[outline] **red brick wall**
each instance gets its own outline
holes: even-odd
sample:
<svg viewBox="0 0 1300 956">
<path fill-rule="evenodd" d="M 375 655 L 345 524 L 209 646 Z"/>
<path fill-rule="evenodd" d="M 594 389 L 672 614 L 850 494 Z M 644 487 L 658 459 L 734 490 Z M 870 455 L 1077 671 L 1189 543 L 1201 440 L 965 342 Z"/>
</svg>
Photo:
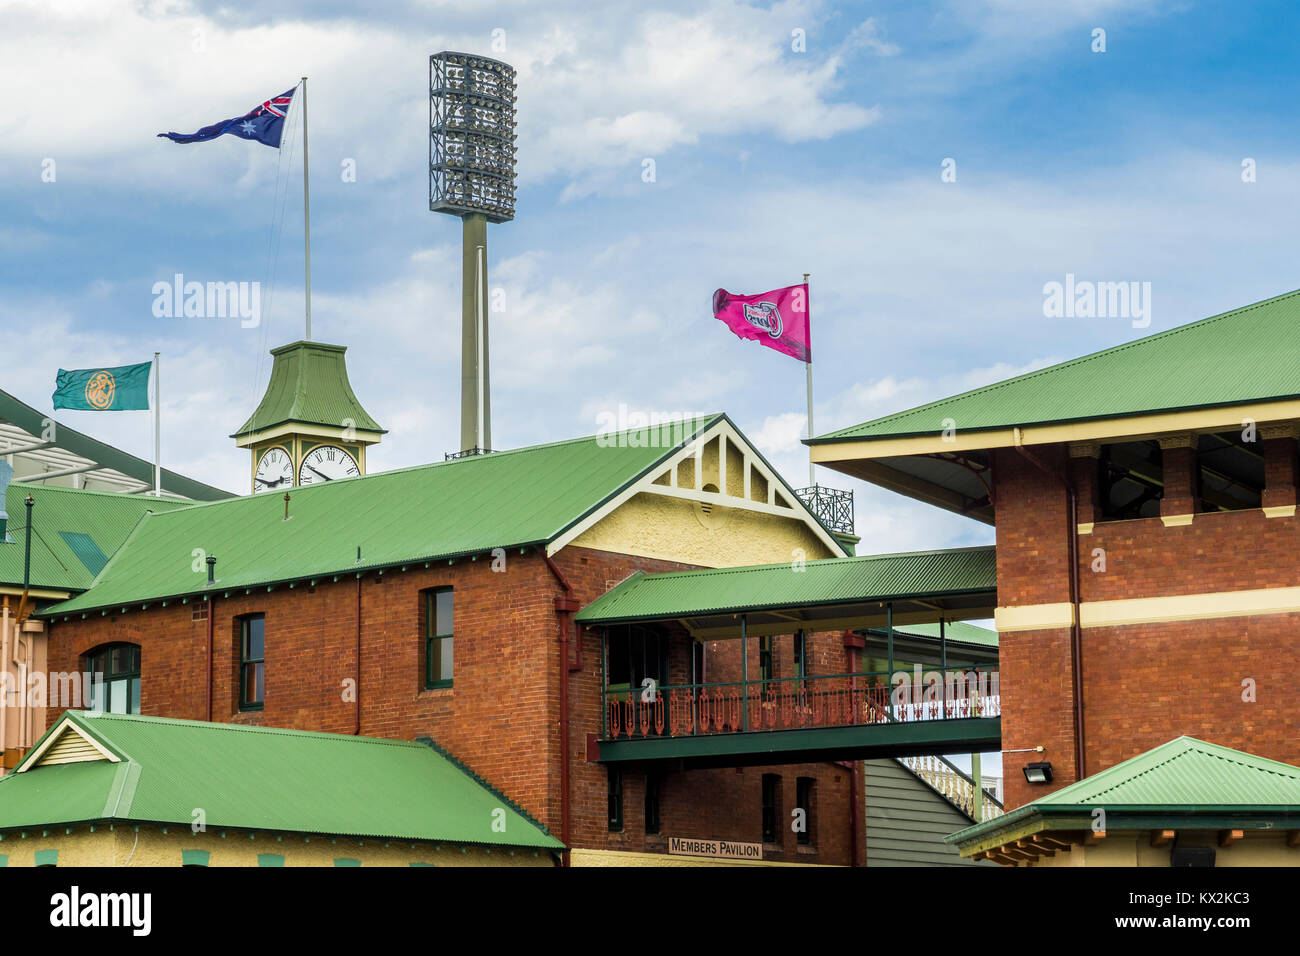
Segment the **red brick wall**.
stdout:
<svg viewBox="0 0 1300 956">
<path fill-rule="evenodd" d="M 1300 765 L 1300 706 L 1288 668 L 1300 627 L 1300 615 L 1288 614 L 1082 629 L 1085 768 L 1090 775 L 1184 734 Z M 1096 523 L 1093 533 L 1079 536 L 1080 597 L 1084 602 L 1300 585 L 1300 518 L 1268 518 L 1256 510 L 1196 515 L 1192 525 L 1166 528 L 1158 518 Z M 1075 780 L 1069 629 L 1004 633 L 1000 656 L 1004 749 L 1011 750 L 1044 745 L 1045 753 L 1005 754 L 1004 773 L 1008 810 Z M 1068 601 L 1065 488 L 1013 451 L 1000 451 L 995 458 L 999 605 L 1018 606 Z M 1054 785 L 1029 787 L 1020 769 L 1035 759 L 1053 762 Z M 1055 468 L 1065 461 L 1063 446 L 1032 450 L 1039 459 Z M 1075 466 L 1076 484 L 1085 503 L 1092 491 L 1080 478 L 1088 469 Z M 1242 701 L 1244 679 L 1255 680 L 1256 702 Z M 1099 568 L 1097 548 L 1104 552 L 1105 571 Z"/>
<path fill-rule="evenodd" d="M 488 559 L 366 574 L 361 580 L 361 733 L 402 739 L 428 736 L 544 822 L 557 836 L 560 832 L 559 627 L 553 600 L 564 593 L 539 554 L 507 556 L 505 572 L 494 572 Z M 346 733 L 357 729 L 357 705 L 345 696 L 345 682 L 357 678 L 357 578 L 339 580 L 216 596 L 213 603 L 213 720 Z M 142 713 L 206 720 L 207 620 L 192 620 L 196 604 L 174 603 L 50 625 L 49 669 L 76 670 L 82 654 L 104 643 L 127 641 L 142 647 Z M 625 781 L 626 823 L 622 834 L 608 834 L 606 768 L 586 761 L 586 736 L 601 728 L 599 633 L 583 633 L 584 669 L 570 676 L 570 726 L 573 845 L 590 848 L 657 849 L 643 834 L 644 777 L 630 772 Z M 662 788 L 663 834 L 758 842 L 761 768 L 669 773 Z M 793 807 L 796 776 L 816 777 L 816 847 L 796 852 L 792 832 L 781 855 L 813 862 L 848 862 L 848 771 L 839 766 L 778 767 L 787 789 L 786 812 Z M 423 690 L 422 590 L 445 585 L 456 589 L 454 687 Z M 555 558 L 583 606 L 634 571 L 676 570 L 685 565 L 569 547 Z M 239 616 L 265 613 L 267 653 L 265 705 L 262 711 L 241 712 L 237 709 Z M 815 670 L 841 665 L 819 638 L 812 643 Z M 687 643 L 673 649 L 686 664 Z M 750 667 L 757 674 L 757 641 Z"/>
<path fill-rule="evenodd" d="M 764 848 L 765 859 L 848 865 L 850 861 L 850 770 L 834 764 L 668 772 L 661 779 L 661 836 L 646 836 L 644 828 L 645 772 L 638 770 L 624 773 L 624 826 L 621 833 L 608 832 L 608 774 L 604 765 L 585 760 L 587 736 L 601 731 L 600 631 L 588 628 L 583 634 L 584 671 L 572 677 L 571 745 L 575 759 L 572 767 L 574 795 L 571 845 L 584 848 L 641 851 L 666 851 L 667 836 L 761 842 L 761 777 L 766 772 L 783 776 L 783 845 Z M 684 566 L 570 547 L 556 556 L 557 563 L 585 605 L 634 570 L 668 570 Z M 789 825 L 798 775 L 814 777 L 813 846 L 798 848 Z M 847 665 L 839 635 L 814 635 L 809 642 L 809 673 L 843 673 Z M 739 641 L 710 642 L 706 651 L 707 680 L 739 679 Z M 675 679 L 685 679 L 689 673 L 689 639 L 680 629 L 671 629 L 670 669 Z M 773 642 L 779 676 L 790 676 L 794 639 L 785 635 Z M 758 677 L 758 640 L 750 640 L 749 674 Z"/>
<path fill-rule="evenodd" d="M 1300 523 L 1294 518 L 1267 518 L 1259 508 L 1250 510 L 1197 514 L 1191 525 L 1166 527 L 1156 518 L 1097 523 L 1092 534 L 1079 536 L 1081 599 L 1088 601 L 1239 590 L 1300 585 Z M 1093 572 L 1094 550 L 1104 549 L 1105 572 Z"/>
</svg>

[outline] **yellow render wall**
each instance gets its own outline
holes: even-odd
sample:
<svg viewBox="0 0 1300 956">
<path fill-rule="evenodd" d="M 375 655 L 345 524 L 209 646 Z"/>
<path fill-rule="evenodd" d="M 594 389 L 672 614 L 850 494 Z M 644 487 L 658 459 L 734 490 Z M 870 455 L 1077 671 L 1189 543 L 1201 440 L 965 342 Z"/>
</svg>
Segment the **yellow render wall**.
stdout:
<svg viewBox="0 0 1300 956">
<path fill-rule="evenodd" d="M 1149 832 L 1133 833 L 1110 834 L 1096 846 L 1076 846 L 1068 852 L 1058 852 L 1052 857 L 1041 858 L 1030 865 L 1036 867 L 1170 867 L 1170 845 L 1151 847 Z M 1229 846 L 1216 848 L 1215 867 L 1267 866 L 1300 866 L 1300 848 L 1287 848 L 1285 833 L 1246 833 L 1245 838 Z"/>
<path fill-rule="evenodd" d="M 25 838 L 15 831 L 6 832 L 0 843 L 0 853 L 8 856 L 7 867 L 32 867 L 38 850 L 58 850 L 57 866 L 171 867 L 182 865 L 182 850 L 205 850 L 210 853 L 208 866 L 258 867 L 258 854 L 278 854 L 284 857 L 283 866 L 333 866 L 336 858 L 360 859 L 362 866 L 408 866 L 417 862 L 443 866 L 556 866 L 549 850 L 516 849 L 492 848 L 470 845 L 421 843 L 287 834 L 281 835 L 228 830 L 192 834 L 186 826 L 168 827 L 165 834 L 156 826 L 140 825 L 138 835 L 130 826 L 99 824 L 92 833 L 88 826 L 76 827 L 68 834 L 64 828 L 29 829 Z"/>
<path fill-rule="evenodd" d="M 708 567 L 727 567 L 792 561 L 802 556 L 807 561 L 834 556 L 802 520 L 715 505 L 706 516 L 698 502 L 641 492 L 573 540 L 572 545 L 599 550 L 667 560 Z"/>
</svg>

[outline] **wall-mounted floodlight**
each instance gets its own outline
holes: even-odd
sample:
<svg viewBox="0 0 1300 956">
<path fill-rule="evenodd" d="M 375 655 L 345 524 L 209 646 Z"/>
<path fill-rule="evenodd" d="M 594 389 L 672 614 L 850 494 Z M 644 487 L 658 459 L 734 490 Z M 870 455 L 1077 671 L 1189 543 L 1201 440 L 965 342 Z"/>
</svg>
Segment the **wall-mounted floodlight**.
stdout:
<svg viewBox="0 0 1300 956">
<path fill-rule="evenodd" d="M 1022 769 L 1028 784 L 1046 784 L 1051 783 L 1053 778 L 1051 762 L 1031 762 Z"/>
</svg>

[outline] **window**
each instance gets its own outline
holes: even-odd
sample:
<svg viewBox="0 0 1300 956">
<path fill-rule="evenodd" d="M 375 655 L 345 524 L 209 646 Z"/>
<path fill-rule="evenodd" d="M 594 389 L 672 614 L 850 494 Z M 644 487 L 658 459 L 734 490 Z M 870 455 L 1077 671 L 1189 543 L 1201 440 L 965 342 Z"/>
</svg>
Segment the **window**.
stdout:
<svg viewBox="0 0 1300 956">
<path fill-rule="evenodd" d="M 210 852 L 205 850 L 185 849 L 182 852 L 182 867 L 209 867 Z"/>
<path fill-rule="evenodd" d="M 611 767 L 608 771 L 608 828 L 610 832 L 621 832 L 623 828 L 623 782 L 621 770 Z"/>
<path fill-rule="evenodd" d="M 781 784 L 781 776 L 773 774 L 763 774 L 762 779 L 762 842 L 771 844 L 779 842 L 778 820 L 779 816 L 779 796 Z"/>
<path fill-rule="evenodd" d="M 646 835 L 659 834 L 661 829 L 660 814 L 661 786 L 661 777 L 654 773 L 648 773 L 646 777 L 645 800 L 645 831 Z"/>
<path fill-rule="evenodd" d="M 625 690 L 645 687 L 647 680 L 653 681 L 655 687 L 668 683 L 668 639 L 665 633 L 656 628 L 633 625 L 622 628 L 611 629 L 607 651 L 609 690 Z"/>
<path fill-rule="evenodd" d="M 358 859 L 352 858 L 335 858 L 332 864 L 336 867 L 360 867 L 362 862 Z"/>
<path fill-rule="evenodd" d="M 769 636 L 760 637 L 759 652 L 759 676 L 761 681 L 769 681 L 774 678 L 773 663 L 773 638 Z"/>
<path fill-rule="evenodd" d="M 240 618 L 241 635 L 240 640 L 240 687 L 239 710 L 262 710 L 264 701 L 265 659 L 265 615 L 259 614 Z"/>
<path fill-rule="evenodd" d="M 796 844 L 807 846 L 813 843 L 812 836 L 814 821 L 814 792 L 815 782 L 813 777 L 797 777 L 796 796 L 797 807 L 803 811 L 802 828 L 796 832 Z"/>
<path fill-rule="evenodd" d="M 59 851 L 55 849 L 35 850 L 34 857 L 34 867 L 57 867 L 57 864 Z"/>
<path fill-rule="evenodd" d="M 126 643 L 117 643 L 97 649 L 83 657 L 83 671 L 90 675 L 90 684 L 85 693 L 89 710 L 123 714 L 140 714 L 140 671 L 141 651 L 138 645 Z"/>
<path fill-rule="evenodd" d="M 1244 442 L 1240 431 L 1199 435 L 1196 454 L 1197 470 L 1196 484 L 1200 499 L 1197 511 L 1216 512 L 1255 509 L 1262 506 L 1262 494 L 1266 483 L 1264 442 L 1259 440 Z"/>
<path fill-rule="evenodd" d="M 453 681 L 453 588 L 439 588 L 425 592 L 425 689 L 452 687 Z"/>
<path fill-rule="evenodd" d="M 795 632 L 793 639 L 793 644 L 795 671 L 795 676 L 802 678 L 806 676 L 807 670 L 806 665 L 807 657 L 806 634 L 803 630 Z"/>
<path fill-rule="evenodd" d="M 1159 442 L 1148 440 L 1103 445 L 1098 460 L 1098 495 L 1100 510 L 1100 520 L 1119 520 L 1158 517 L 1164 488 L 1163 461 Z"/>
<path fill-rule="evenodd" d="M 258 854 L 258 867 L 284 867 L 284 856 L 280 854 L 271 854 Z"/>
</svg>

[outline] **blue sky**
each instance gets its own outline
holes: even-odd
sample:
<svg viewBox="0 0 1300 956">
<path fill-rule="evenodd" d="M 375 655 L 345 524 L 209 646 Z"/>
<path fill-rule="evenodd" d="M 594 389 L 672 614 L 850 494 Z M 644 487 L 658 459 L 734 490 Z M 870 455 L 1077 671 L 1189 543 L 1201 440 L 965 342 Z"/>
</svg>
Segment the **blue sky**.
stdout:
<svg viewBox="0 0 1300 956">
<path fill-rule="evenodd" d="M 269 368 L 267 349 L 302 336 L 301 156 L 230 138 L 183 148 L 154 137 L 237 115 L 310 75 L 314 335 L 346 346 L 355 391 L 390 434 L 370 455 L 371 471 L 438 459 L 458 444 L 459 223 L 426 209 L 427 54 L 451 47 L 497 55 L 520 70 L 519 218 L 490 230 L 490 280 L 507 304 L 492 320 L 494 445 L 502 448 L 596 432 L 602 411 L 726 410 L 794 483 L 806 480 L 802 369 L 792 359 L 738 340 L 708 314 L 713 288 L 751 293 L 811 278 L 818 431 L 828 431 L 1296 288 L 1297 175 L 1293 4 L 1002 0 L 873 3 L 479 2 L 277 4 L 44 0 L 0 3 L 0 309 L 8 355 L 1 387 L 46 410 L 57 367 L 124 364 L 164 353 L 164 463 L 235 491 L 246 491 L 248 458 L 227 438 L 259 400 Z M 824 471 L 821 480 L 856 490 L 863 552 L 991 542 L 991 529 Z M 157 319 L 151 312 L 153 284 L 178 272 L 198 281 L 262 281 L 264 316 L 255 330 L 230 319 Z M 1127 319 L 1046 319 L 1042 285 L 1065 278 L 1152 283 L 1152 326 L 1137 331 Z M 145 414 L 61 413 L 70 424 L 148 457 L 153 434 Z M 285 196 L 278 252 L 270 239 L 278 186 Z M 940 181 L 943 159 L 956 160 L 956 182 Z M 1094 28 L 1106 30 L 1106 52 L 1092 52 Z M 1256 161 L 1256 182 L 1241 181 L 1245 158 Z M 655 182 L 642 182 L 643 159 L 655 159 Z M 344 161 L 356 161 L 356 182 L 341 178 Z M 791 49 L 794 30 L 805 32 L 806 52 Z"/>
</svg>

